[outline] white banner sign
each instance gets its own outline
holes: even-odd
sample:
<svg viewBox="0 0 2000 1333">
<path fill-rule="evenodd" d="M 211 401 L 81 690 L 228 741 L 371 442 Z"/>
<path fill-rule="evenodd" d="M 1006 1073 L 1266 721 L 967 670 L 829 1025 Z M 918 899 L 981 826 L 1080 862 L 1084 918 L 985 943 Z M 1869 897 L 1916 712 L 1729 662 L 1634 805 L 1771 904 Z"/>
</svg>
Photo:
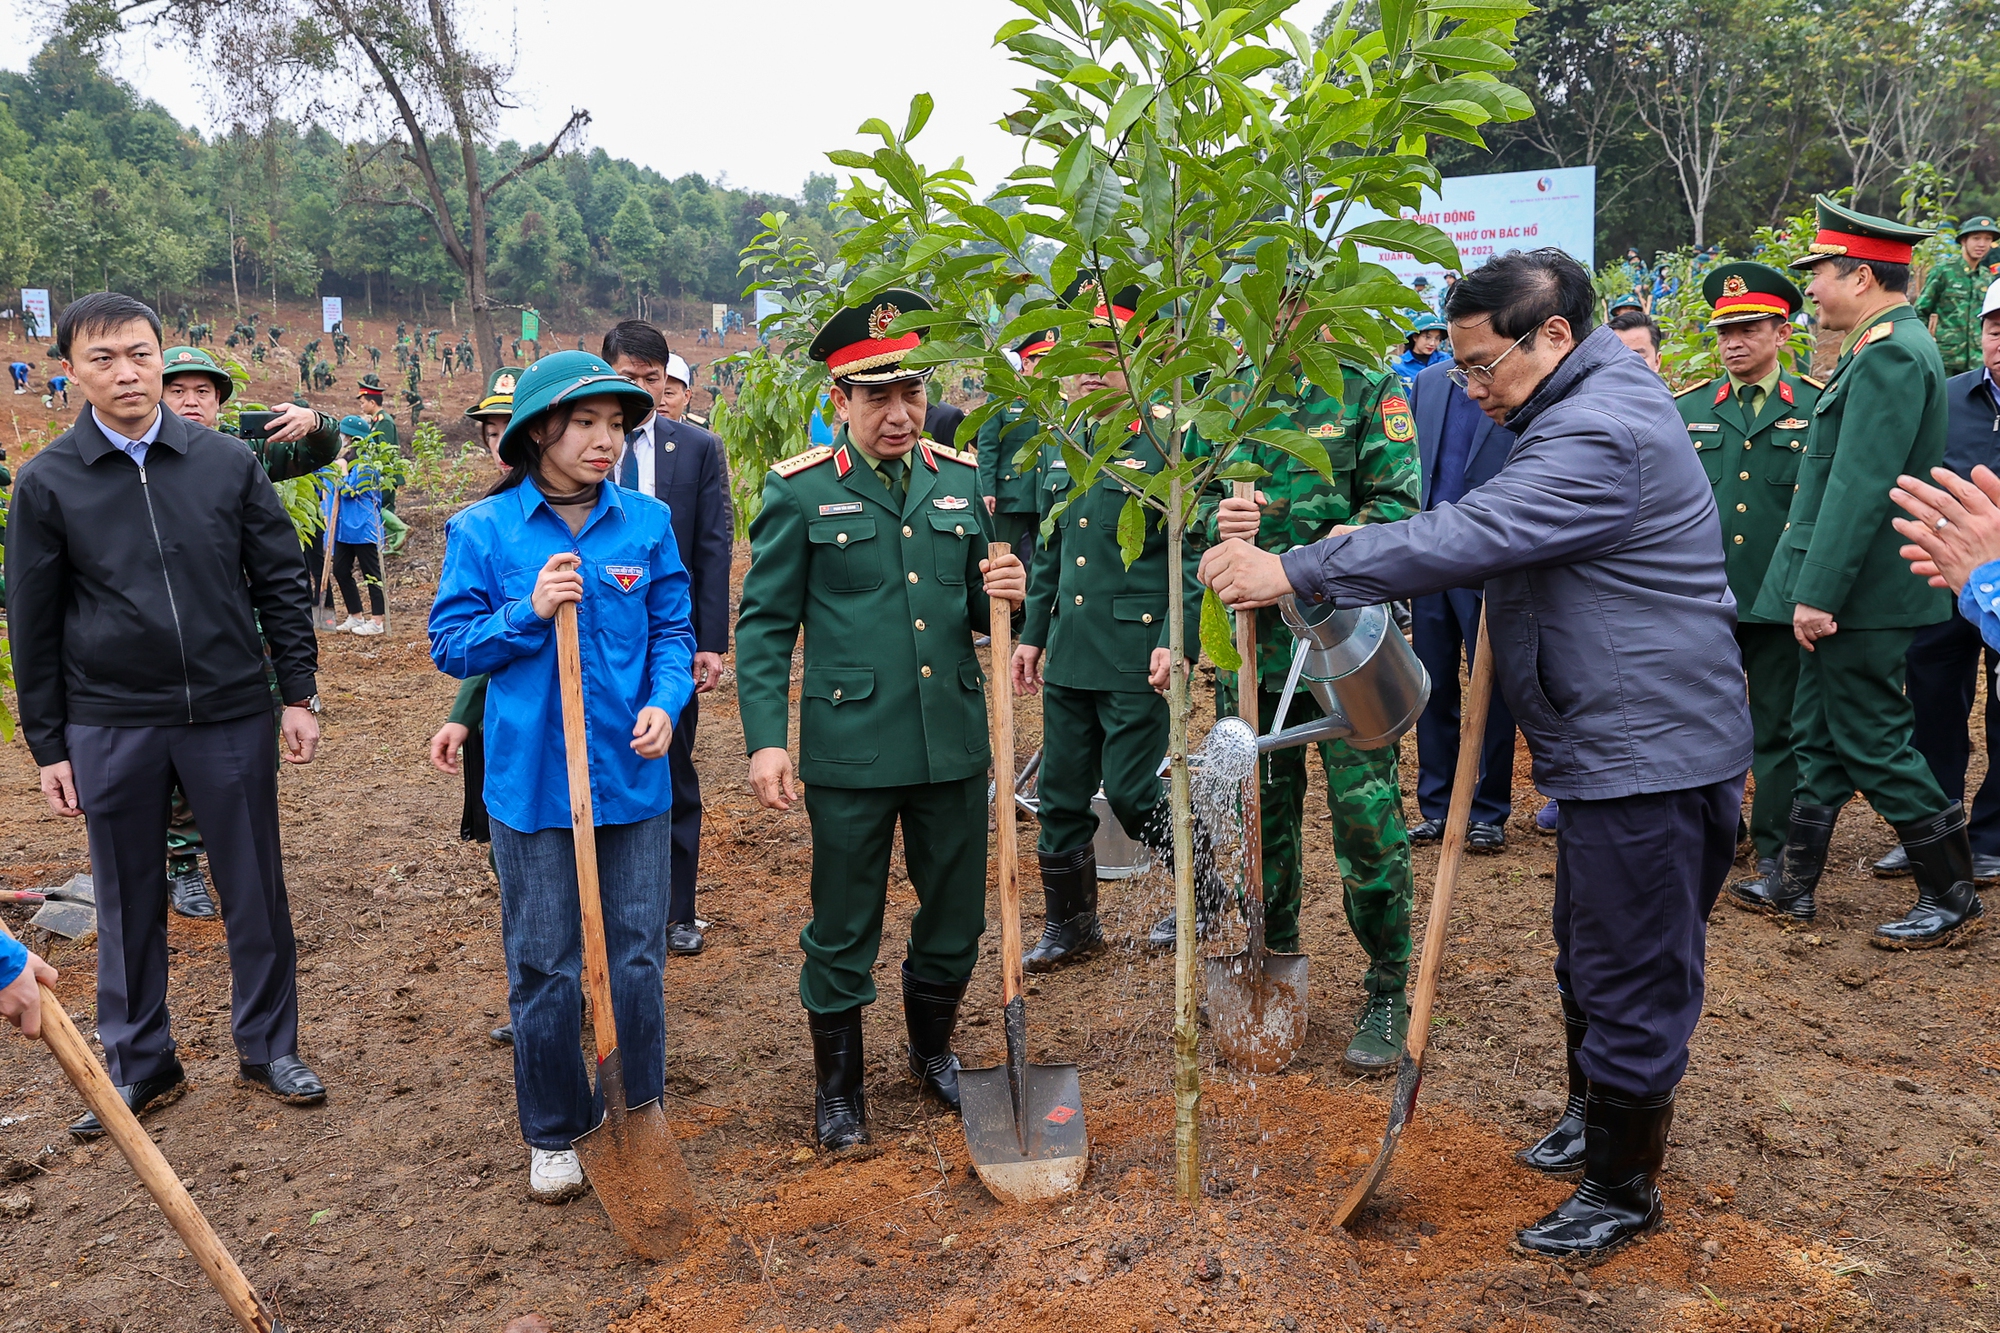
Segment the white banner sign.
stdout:
<svg viewBox="0 0 2000 1333">
<path fill-rule="evenodd" d="M 1464 271 L 1478 267 L 1495 254 L 1554 246 L 1572 255 L 1587 269 L 1594 270 L 1595 167 L 1585 167 L 1446 178 L 1438 195 L 1426 190 L 1421 208 L 1403 216 L 1441 228 L 1457 245 Z M 1360 258 L 1387 266 L 1406 282 L 1425 277 L 1433 294 L 1441 288 L 1444 269 L 1401 252 L 1362 244 Z M 1359 204 L 1347 215 L 1348 224 L 1384 215 Z"/>
<path fill-rule="evenodd" d="M 343 318 L 343 300 L 339 297 L 322 297 L 322 333 L 331 333 Z"/>
<path fill-rule="evenodd" d="M 728 305 L 721 303 L 711 303 L 712 328 L 719 331 L 724 329 L 728 312 Z"/>
<path fill-rule="evenodd" d="M 50 317 L 50 303 L 48 289 L 20 289 L 25 332 L 28 336 L 45 338 L 52 335 L 53 327 Z"/>
</svg>

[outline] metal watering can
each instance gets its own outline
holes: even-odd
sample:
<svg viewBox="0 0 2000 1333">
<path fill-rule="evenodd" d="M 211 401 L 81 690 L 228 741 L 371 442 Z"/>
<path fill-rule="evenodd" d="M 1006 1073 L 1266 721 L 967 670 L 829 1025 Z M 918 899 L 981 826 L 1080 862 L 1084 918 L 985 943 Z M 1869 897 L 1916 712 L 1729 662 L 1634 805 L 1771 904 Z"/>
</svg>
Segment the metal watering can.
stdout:
<svg viewBox="0 0 2000 1333">
<path fill-rule="evenodd" d="M 1415 725 L 1430 696 L 1431 680 L 1384 605 L 1342 610 L 1325 603 L 1302 607 L 1292 595 L 1279 601 L 1280 614 L 1296 638 L 1295 658 L 1269 734 L 1257 738 L 1259 753 L 1339 738 L 1364 751 L 1392 746 Z M 1304 682 L 1326 716 L 1289 728 L 1283 725 L 1300 681 Z"/>
</svg>

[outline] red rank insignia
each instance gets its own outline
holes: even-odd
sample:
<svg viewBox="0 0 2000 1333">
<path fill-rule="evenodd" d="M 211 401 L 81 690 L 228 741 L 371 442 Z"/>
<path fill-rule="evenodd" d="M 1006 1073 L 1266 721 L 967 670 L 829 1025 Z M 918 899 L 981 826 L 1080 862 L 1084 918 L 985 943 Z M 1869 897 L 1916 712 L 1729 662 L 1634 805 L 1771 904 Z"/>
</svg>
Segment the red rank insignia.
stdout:
<svg viewBox="0 0 2000 1333">
<path fill-rule="evenodd" d="M 1729 382 L 1725 379 L 1718 387 L 1714 400 L 1714 405 L 1719 405 L 1729 397 Z"/>
<path fill-rule="evenodd" d="M 929 442 L 920 440 L 918 446 L 921 457 L 928 469 L 934 472 L 939 471 Z"/>
<path fill-rule="evenodd" d="M 833 455 L 838 477 L 844 478 L 852 468 L 853 463 L 846 447 L 843 446 Z"/>
<path fill-rule="evenodd" d="M 1794 395 L 1789 385 L 1780 379 L 1777 387 L 1779 395 L 1785 403 L 1789 405 L 1794 403 Z"/>
</svg>

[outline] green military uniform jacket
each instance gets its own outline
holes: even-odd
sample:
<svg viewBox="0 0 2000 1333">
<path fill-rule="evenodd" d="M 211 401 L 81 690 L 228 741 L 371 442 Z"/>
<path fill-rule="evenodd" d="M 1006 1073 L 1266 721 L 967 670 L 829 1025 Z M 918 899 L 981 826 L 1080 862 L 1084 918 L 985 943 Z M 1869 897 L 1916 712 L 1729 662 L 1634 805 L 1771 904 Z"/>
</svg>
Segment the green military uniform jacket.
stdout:
<svg viewBox="0 0 2000 1333">
<path fill-rule="evenodd" d="M 778 464 L 766 477 L 762 510 L 751 523 L 752 563 L 745 579 L 736 636 L 739 705 L 747 751 L 787 746 L 791 661 L 801 627 L 805 634 L 799 773 L 804 783 L 847 788 L 877 788 L 959 780 L 985 771 L 989 760 L 983 674 L 972 639 L 988 627 L 989 609 L 978 564 L 986 555 L 987 538 L 972 457 L 926 442 L 910 453 L 907 494 L 893 494 L 850 443 L 844 425 L 834 442 Z"/>
<path fill-rule="evenodd" d="M 1152 650 L 1169 645 L 1167 537 L 1154 512 L 1146 512 L 1147 533 L 1140 557 L 1126 569 L 1116 530 L 1127 492 L 1110 476 L 1101 476 L 1088 494 L 1070 504 L 1056 520 L 1044 543 L 1033 552 L 1020 644 L 1045 650 L 1042 672 L 1045 683 L 1078 690 L 1151 693 L 1148 675 Z M 1129 437 L 1128 452 L 1106 466 L 1135 479 L 1162 471 L 1166 460 L 1153 438 L 1134 423 L 1125 427 Z M 1184 654 L 1198 658 L 1200 586 L 1194 575 L 1199 559 L 1191 544 L 1184 544 Z M 1043 518 L 1069 495 L 1072 479 L 1059 452 L 1045 451 Z"/>
<path fill-rule="evenodd" d="M 1821 382 L 1782 370 L 1754 418 L 1748 418 L 1731 379 L 1703 380 L 1677 393 L 1676 402 L 1714 492 L 1723 536 L 1726 572 L 1741 623 L 1790 623 L 1789 611 L 1775 617 L 1754 610 L 1779 539 L 1786 530 L 1812 414 L 1820 396 Z"/>
<path fill-rule="evenodd" d="M 384 408 L 367 415 L 371 430 L 380 434 L 391 447 L 400 447 L 399 431 L 394 417 Z"/>
<path fill-rule="evenodd" d="M 1899 473 L 1925 477 L 1944 457 L 1947 415 L 1943 363 L 1919 313 L 1906 303 L 1879 313 L 1849 344 L 1826 381 L 1814 407 L 1788 519 L 1753 610 L 1759 621 L 1790 621 L 1793 607 L 1802 603 L 1831 614 L 1842 630 L 1912 628 L 1941 622 L 1949 617 L 1950 595 L 1913 576 L 1898 549 L 1905 543 L 1889 524 L 1896 511 L 1888 495 Z"/>
<path fill-rule="evenodd" d="M 1018 404 L 998 411 L 982 425 L 976 437 L 980 494 L 995 498 L 995 513 L 1029 514 L 1038 512 L 1040 483 L 1043 475 L 1039 454 L 1029 469 L 1016 467 L 1016 459 L 1022 449 L 1042 431 L 1035 418 L 1019 415 Z"/>
<path fill-rule="evenodd" d="M 1962 253 L 1952 255 L 1932 269 L 1915 306 L 1917 314 L 1938 319 L 1934 334 L 1947 374 L 1958 374 L 1982 364 L 1979 313 L 1987 290 L 2000 276 L 2000 262 L 1967 263 Z"/>
<path fill-rule="evenodd" d="M 1342 395 L 1338 399 L 1309 382 L 1297 400 L 1275 396 L 1267 401 L 1283 414 L 1270 428 L 1299 430 L 1325 446 L 1333 476 L 1331 482 L 1284 451 L 1246 441 L 1232 454 L 1232 459 L 1248 458 L 1272 474 L 1256 484 L 1267 500 L 1256 543 L 1264 552 L 1281 553 L 1322 539 L 1336 526 L 1397 521 L 1418 512 L 1421 502 L 1421 474 L 1411 411 L 1395 375 L 1343 363 Z M 1295 640 L 1275 607 L 1258 612 L 1258 679 L 1281 686 L 1291 667 Z M 1218 493 L 1204 500 L 1198 525 L 1202 545 L 1214 544 Z M 1206 442 L 1196 441 L 1190 452 L 1208 452 Z"/>
</svg>

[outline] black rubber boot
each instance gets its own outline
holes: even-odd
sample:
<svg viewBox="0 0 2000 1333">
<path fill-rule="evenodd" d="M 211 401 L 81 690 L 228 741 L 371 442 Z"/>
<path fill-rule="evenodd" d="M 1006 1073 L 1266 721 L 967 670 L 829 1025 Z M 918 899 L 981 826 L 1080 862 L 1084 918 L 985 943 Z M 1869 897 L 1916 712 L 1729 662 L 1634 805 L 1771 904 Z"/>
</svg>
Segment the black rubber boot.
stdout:
<svg viewBox="0 0 2000 1333">
<path fill-rule="evenodd" d="M 1102 929 L 1097 915 L 1098 887 L 1094 845 L 1089 843 L 1058 855 L 1037 853 L 1045 901 L 1045 924 L 1040 938 L 1023 956 L 1022 967 L 1028 973 L 1044 973 L 1097 954 L 1103 947 Z"/>
<path fill-rule="evenodd" d="M 1975 888 L 1973 862 L 1962 803 L 1954 802 L 1943 812 L 1926 820 L 1897 827 L 1919 891 L 1917 904 L 1901 919 L 1878 926 L 1870 942 L 1882 948 L 1902 950 L 1930 948 L 1948 943 L 1968 922 L 1983 916 L 1983 903 Z"/>
<path fill-rule="evenodd" d="M 914 976 L 906 959 L 902 967 L 903 998 L 909 1044 L 909 1066 L 923 1093 L 932 1096 L 956 1113 L 960 1110 L 958 1075 L 961 1063 L 951 1048 L 957 1013 L 967 983 L 950 984 L 926 981 Z"/>
<path fill-rule="evenodd" d="M 1730 896 L 1740 908 L 1791 920 L 1810 923 L 1816 915 L 1815 890 L 1824 869 L 1828 848 L 1840 808 L 1793 802 L 1790 826 L 1775 877 L 1741 880 L 1727 887 Z"/>
<path fill-rule="evenodd" d="M 832 1153 L 870 1143 L 863 1086 L 862 1006 L 837 1014 L 809 1014 L 815 1066 L 815 1130 L 820 1145 Z"/>
<path fill-rule="evenodd" d="M 1558 990 L 1566 1031 L 1568 1087 L 1567 1101 L 1557 1124 L 1539 1142 L 1515 1154 L 1518 1160 L 1535 1171 L 1552 1175 L 1569 1175 L 1585 1167 L 1585 1136 L 1588 1081 L 1579 1062 L 1578 1053 L 1588 1029 L 1588 1020 L 1569 993 Z"/>
<path fill-rule="evenodd" d="M 1664 1162 L 1674 1099 L 1673 1092 L 1637 1097 L 1593 1086 L 1587 1098 L 1583 1179 L 1572 1196 L 1536 1224 L 1519 1232 L 1517 1241 L 1526 1249 L 1552 1256 L 1598 1259 L 1657 1227 L 1663 1219 L 1663 1208 L 1656 1181 Z"/>
</svg>

